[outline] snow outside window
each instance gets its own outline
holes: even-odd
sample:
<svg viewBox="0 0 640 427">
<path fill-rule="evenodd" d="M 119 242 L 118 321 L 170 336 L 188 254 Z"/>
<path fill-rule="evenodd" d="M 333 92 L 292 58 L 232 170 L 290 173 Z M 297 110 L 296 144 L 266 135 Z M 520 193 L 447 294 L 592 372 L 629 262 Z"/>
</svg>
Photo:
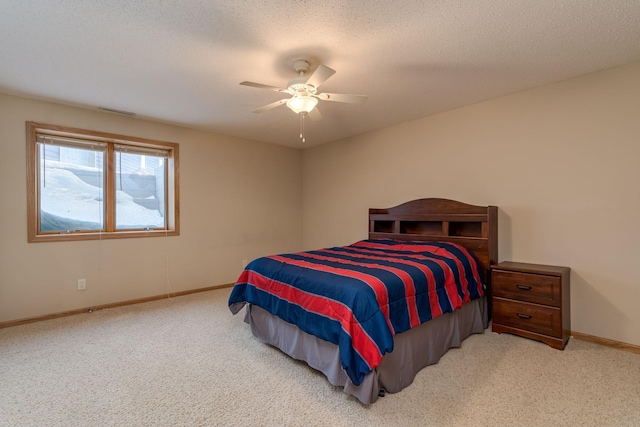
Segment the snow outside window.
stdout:
<svg viewBox="0 0 640 427">
<path fill-rule="evenodd" d="M 166 153 L 149 151 L 149 152 L 136 153 L 136 149 L 121 146 L 117 146 L 115 156 L 116 178 L 116 208 L 115 216 L 117 229 L 165 228 L 165 186 L 166 178 L 165 163 Z"/>
<path fill-rule="evenodd" d="M 63 146 L 58 140 L 55 146 L 53 141 L 42 138 L 42 142 L 38 144 L 40 153 L 39 162 L 39 202 L 40 232 L 50 232 L 95 231 L 104 230 L 104 201 L 105 197 L 104 172 L 103 168 L 106 146 L 102 146 L 82 148 Z"/>
</svg>

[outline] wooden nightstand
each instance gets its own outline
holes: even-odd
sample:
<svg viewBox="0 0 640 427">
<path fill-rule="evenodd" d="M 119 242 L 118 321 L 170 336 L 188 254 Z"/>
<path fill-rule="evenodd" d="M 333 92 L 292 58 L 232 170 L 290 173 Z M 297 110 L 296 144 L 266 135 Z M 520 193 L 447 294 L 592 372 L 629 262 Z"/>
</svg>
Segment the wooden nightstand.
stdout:
<svg viewBox="0 0 640 427">
<path fill-rule="evenodd" d="M 570 268 L 564 267 L 511 262 L 503 262 L 491 267 L 493 315 L 492 331 L 499 333 L 509 333 L 544 342 L 554 348 L 563 350 L 570 336 Z"/>
</svg>

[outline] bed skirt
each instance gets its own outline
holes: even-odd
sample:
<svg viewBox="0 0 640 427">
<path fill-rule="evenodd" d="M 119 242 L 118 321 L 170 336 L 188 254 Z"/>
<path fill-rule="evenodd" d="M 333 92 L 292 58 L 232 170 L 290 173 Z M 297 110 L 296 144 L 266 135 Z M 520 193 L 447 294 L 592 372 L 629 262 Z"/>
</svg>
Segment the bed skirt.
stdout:
<svg viewBox="0 0 640 427">
<path fill-rule="evenodd" d="M 352 395 L 365 404 L 370 404 L 376 401 L 381 390 L 391 393 L 398 392 L 411 384 L 419 371 L 426 366 L 436 363 L 451 347 L 459 347 L 462 341 L 470 335 L 484 332 L 488 325 L 488 317 L 486 297 L 468 303 L 453 313 L 446 313 L 419 326 L 394 337 L 394 351 L 385 355 L 380 365 L 366 376 L 359 386 L 354 385 L 341 367 L 337 345 L 333 344 L 301 331 L 297 326 L 284 321 L 261 308 L 250 304 L 247 305 L 244 319 L 251 327 L 253 335 L 264 342 L 276 347 L 293 358 L 304 361 L 311 367 L 323 373 L 332 385 L 343 387 L 345 393 Z"/>
</svg>

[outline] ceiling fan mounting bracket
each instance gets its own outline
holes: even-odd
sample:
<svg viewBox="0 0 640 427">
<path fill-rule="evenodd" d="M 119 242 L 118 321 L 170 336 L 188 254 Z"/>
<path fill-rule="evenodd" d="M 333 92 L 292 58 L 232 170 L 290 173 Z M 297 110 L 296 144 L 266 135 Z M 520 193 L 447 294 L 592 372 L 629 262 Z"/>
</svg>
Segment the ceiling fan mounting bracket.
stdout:
<svg viewBox="0 0 640 427">
<path fill-rule="evenodd" d="M 293 67 L 296 73 L 306 73 L 308 72 L 310 67 L 310 63 L 308 61 L 304 60 L 298 60 L 294 61 Z"/>
</svg>

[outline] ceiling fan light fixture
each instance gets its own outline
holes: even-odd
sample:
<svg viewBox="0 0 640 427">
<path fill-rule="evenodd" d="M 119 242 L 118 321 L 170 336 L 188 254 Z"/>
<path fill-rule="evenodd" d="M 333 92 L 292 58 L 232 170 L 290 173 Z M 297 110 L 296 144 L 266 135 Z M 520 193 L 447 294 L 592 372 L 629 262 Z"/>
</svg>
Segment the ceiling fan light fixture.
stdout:
<svg viewBox="0 0 640 427">
<path fill-rule="evenodd" d="M 297 114 L 308 113 L 312 111 L 318 103 L 318 99 L 312 96 L 295 96 L 286 101 L 287 107 Z"/>
</svg>

